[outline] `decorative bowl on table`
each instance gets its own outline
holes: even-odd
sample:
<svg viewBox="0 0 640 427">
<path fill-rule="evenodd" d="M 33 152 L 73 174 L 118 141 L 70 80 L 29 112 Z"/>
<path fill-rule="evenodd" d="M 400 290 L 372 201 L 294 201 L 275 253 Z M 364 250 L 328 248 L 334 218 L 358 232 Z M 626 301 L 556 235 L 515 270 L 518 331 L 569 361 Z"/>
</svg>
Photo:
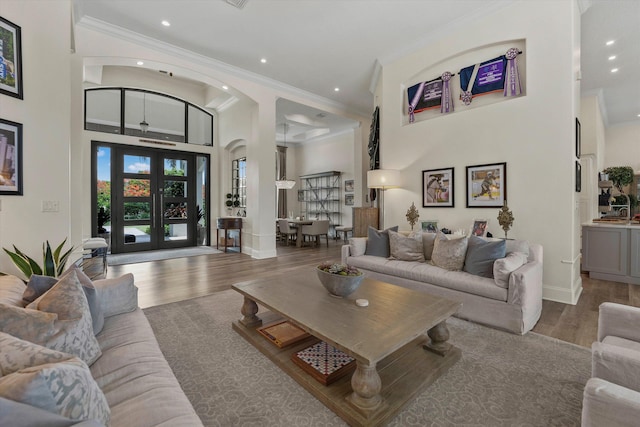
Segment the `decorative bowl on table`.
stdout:
<svg viewBox="0 0 640 427">
<path fill-rule="evenodd" d="M 339 297 L 347 296 L 356 291 L 364 278 L 364 274 L 356 268 L 342 264 L 323 263 L 316 268 L 317 275 L 320 281 L 325 288 L 331 295 Z"/>
</svg>

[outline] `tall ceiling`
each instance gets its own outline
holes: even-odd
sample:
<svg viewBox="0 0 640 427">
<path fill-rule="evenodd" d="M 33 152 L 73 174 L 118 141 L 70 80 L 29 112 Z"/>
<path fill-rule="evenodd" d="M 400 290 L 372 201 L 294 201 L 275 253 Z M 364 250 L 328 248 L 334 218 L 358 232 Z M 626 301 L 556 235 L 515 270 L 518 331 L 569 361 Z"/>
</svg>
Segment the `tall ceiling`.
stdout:
<svg viewBox="0 0 640 427">
<path fill-rule="evenodd" d="M 374 103 L 370 87 L 379 67 L 439 38 L 517 0 L 228 0 L 162 0 L 74 0 L 77 21 L 113 25 L 225 63 L 275 85 L 285 84 L 347 108 L 354 113 L 370 116 Z M 636 32 L 640 25 L 640 0 L 579 0 L 583 8 L 581 61 L 583 94 L 598 94 L 604 102 L 607 124 L 612 125 L 640 119 L 640 46 Z M 279 108 L 295 115 L 296 105 L 280 104 Z M 308 117 L 329 120 L 318 111 L 306 111 Z M 616 39 L 615 46 L 604 46 L 604 41 Z M 298 135 L 313 129 L 313 125 L 300 129 Z M 609 71 L 614 64 L 620 69 L 616 74 Z M 228 3 L 246 3 L 240 9 Z M 617 54 L 617 60 L 608 61 L 607 57 Z M 528 1 L 574 1 L 570 0 L 523 0 Z M 161 24 L 164 19 L 171 23 L 168 27 Z"/>
</svg>

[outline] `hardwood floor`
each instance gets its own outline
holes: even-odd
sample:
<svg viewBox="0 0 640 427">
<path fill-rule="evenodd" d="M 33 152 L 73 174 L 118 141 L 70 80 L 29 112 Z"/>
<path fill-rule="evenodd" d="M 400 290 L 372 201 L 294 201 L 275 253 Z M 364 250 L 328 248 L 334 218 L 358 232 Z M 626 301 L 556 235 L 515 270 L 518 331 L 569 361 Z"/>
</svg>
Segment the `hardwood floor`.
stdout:
<svg viewBox="0 0 640 427">
<path fill-rule="evenodd" d="M 225 253 L 109 267 L 107 278 L 116 277 L 129 272 L 134 274 L 135 282 L 139 289 L 139 305 L 144 308 L 206 295 L 219 291 L 229 289 L 232 284 L 261 277 L 272 277 L 284 274 L 314 274 L 312 270 L 307 270 L 303 267 L 312 267 L 324 261 L 340 262 L 341 241 L 329 241 L 329 247 L 320 244 L 317 248 L 277 245 L 278 257 L 258 260 L 244 254 L 234 253 Z M 598 306 L 603 302 L 608 301 L 640 307 L 640 286 L 592 279 L 583 274 L 583 292 L 577 305 L 570 305 L 544 300 L 541 318 L 533 331 L 545 335 L 589 348 L 596 338 L 598 318 Z"/>
</svg>

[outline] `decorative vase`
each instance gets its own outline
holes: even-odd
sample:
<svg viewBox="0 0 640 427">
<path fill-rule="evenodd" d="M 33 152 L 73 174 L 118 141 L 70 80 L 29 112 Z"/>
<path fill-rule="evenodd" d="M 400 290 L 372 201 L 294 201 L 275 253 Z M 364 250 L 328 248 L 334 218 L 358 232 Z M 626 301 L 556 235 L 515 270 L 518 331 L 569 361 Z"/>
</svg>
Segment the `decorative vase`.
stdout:
<svg viewBox="0 0 640 427">
<path fill-rule="evenodd" d="M 356 291 L 360 285 L 364 277 L 364 273 L 356 276 L 351 276 L 329 273 L 317 268 L 316 267 L 317 274 L 320 281 L 325 288 L 331 295 L 339 297 L 345 297 Z"/>
</svg>

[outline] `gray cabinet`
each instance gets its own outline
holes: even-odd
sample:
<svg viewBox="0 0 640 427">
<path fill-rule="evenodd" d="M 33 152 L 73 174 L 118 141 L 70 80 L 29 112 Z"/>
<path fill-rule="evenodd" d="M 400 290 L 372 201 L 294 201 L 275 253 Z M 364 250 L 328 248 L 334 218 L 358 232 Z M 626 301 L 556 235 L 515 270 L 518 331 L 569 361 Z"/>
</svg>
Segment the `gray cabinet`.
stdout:
<svg viewBox="0 0 640 427">
<path fill-rule="evenodd" d="M 640 230 L 637 226 L 629 225 L 584 225 L 582 231 L 582 269 L 589 272 L 589 277 L 597 279 L 608 280 L 625 283 L 640 284 Z"/>
</svg>

